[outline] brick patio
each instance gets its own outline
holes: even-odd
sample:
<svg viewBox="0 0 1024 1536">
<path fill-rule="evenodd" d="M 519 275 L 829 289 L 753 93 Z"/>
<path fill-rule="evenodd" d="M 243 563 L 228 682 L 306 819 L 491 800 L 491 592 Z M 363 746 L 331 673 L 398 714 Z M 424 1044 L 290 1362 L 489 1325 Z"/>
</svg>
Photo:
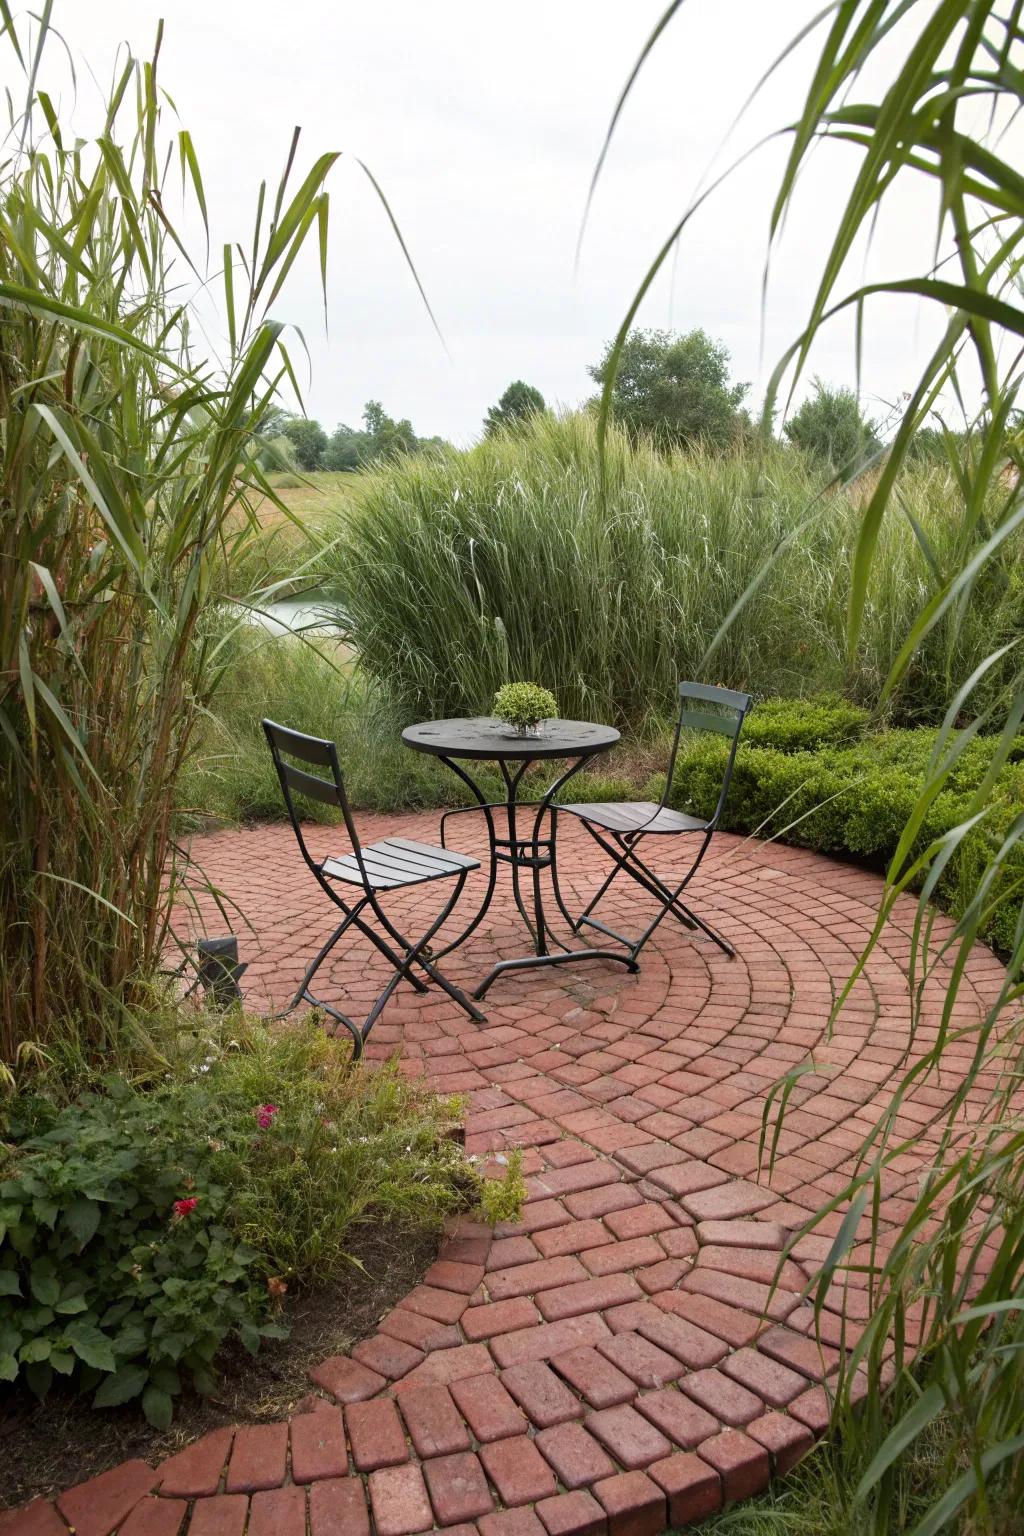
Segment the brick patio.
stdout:
<svg viewBox="0 0 1024 1536">
<path fill-rule="evenodd" d="M 369 1057 L 401 1052 L 402 1070 L 466 1097 L 466 1151 L 483 1159 L 523 1146 L 530 1195 L 520 1223 L 490 1230 L 464 1222 L 450 1232 L 433 1267 L 370 1338 L 311 1372 L 315 1392 L 291 1422 L 218 1430 L 156 1468 L 138 1460 L 0 1519 L 1 1536 L 176 1536 L 401 1536 L 441 1527 L 452 1536 L 653 1536 L 757 1492 L 796 1462 L 828 1424 L 827 1380 L 867 1315 L 864 1275 L 829 1293 L 819 1345 L 803 1289 L 842 1220 L 838 1212 L 794 1247 L 770 1289 L 789 1235 L 841 1188 L 860 1138 L 874 1122 L 908 1042 L 911 901 L 900 904 L 829 1040 L 824 1037 L 829 1010 L 872 926 L 881 886 L 873 875 L 801 851 L 718 837 L 694 891 L 694 904 L 737 945 L 735 961 L 666 920 L 645 955 L 639 976 L 601 962 L 503 977 L 486 997 L 487 1024 L 475 1025 L 442 996 L 401 987 L 370 1038 Z M 242 909 L 253 930 L 236 921 L 251 1006 L 283 1003 L 330 923 L 330 912 L 284 827 L 197 838 L 193 851 L 211 881 Z M 883 1239 L 906 1218 L 970 1041 L 965 1040 L 903 1105 L 895 1131 L 917 1142 L 888 1175 L 882 1212 Z M 483 929 L 444 966 L 464 986 L 523 945 L 509 898 L 497 900 Z M 379 959 L 362 942 L 321 970 L 318 991 L 365 1009 L 383 983 Z M 758 1141 L 767 1091 L 784 1070 L 811 1059 L 814 1067 L 793 1094 L 771 1178 L 758 1169 Z M 974 1021 L 999 989 L 1002 967 L 983 949 L 972 957 L 956 1009 L 957 1023 Z M 600 854 L 570 827 L 563 852 L 576 898 L 596 887 Z M 393 832 L 433 842 L 435 816 L 362 818 L 365 839 Z M 425 886 L 393 905 L 413 930 L 426 927 L 439 892 Z M 915 1051 L 934 1041 L 942 989 L 934 982 Z M 608 908 L 619 926 L 637 926 L 638 905 L 627 892 Z M 313 831 L 311 844 L 326 851 L 338 841 L 331 831 Z M 211 932 L 225 928 L 209 902 Z"/>
</svg>

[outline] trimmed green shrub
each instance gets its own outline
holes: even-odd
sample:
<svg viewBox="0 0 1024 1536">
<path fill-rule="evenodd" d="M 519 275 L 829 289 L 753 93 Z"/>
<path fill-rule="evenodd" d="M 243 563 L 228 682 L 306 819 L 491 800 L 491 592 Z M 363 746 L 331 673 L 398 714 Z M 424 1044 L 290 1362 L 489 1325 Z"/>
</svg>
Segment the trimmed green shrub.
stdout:
<svg viewBox="0 0 1024 1536">
<path fill-rule="evenodd" d="M 777 731 L 776 740 L 787 744 L 800 740 L 800 718 L 814 719 L 813 701 L 788 708 L 779 700 L 765 727 L 755 730 L 762 708 L 752 711 L 737 753 L 729 795 L 720 825 L 727 830 L 781 840 L 829 854 L 850 855 L 881 870 L 889 864 L 919 794 L 937 734 L 929 729 L 879 731 L 842 746 L 827 740 L 815 749 L 763 744 Z M 963 912 L 978 873 L 998 846 L 1024 800 L 1024 739 L 998 777 L 992 810 L 966 837 L 937 887 L 936 899 L 956 916 Z M 711 814 L 717 801 L 728 748 L 719 738 L 699 737 L 682 742 L 676 764 L 671 804 L 699 817 Z M 979 738 L 965 748 L 932 805 L 920 842 L 921 849 L 968 818 L 970 799 L 991 761 L 996 740 Z M 1022 897 L 1014 882 L 1024 878 L 1024 848 L 1017 847 L 996 890 L 998 901 L 985 934 L 998 948 L 1009 952 Z M 832 701 L 825 701 L 821 722 L 827 720 Z"/>
<path fill-rule="evenodd" d="M 522 727 L 534 726 L 545 720 L 556 718 L 558 714 L 558 704 L 553 694 L 547 689 L 535 683 L 521 681 L 507 683 L 497 690 L 492 705 L 493 714 L 510 725 Z"/>
<path fill-rule="evenodd" d="M 843 744 L 859 739 L 867 729 L 870 717 L 867 710 L 837 695 L 820 695 L 809 699 L 770 698 L 760 702 L 744 723 L 743 738 L 745 744 L 769 747 L 782 751 L 791 751 Z"/>
</svg>

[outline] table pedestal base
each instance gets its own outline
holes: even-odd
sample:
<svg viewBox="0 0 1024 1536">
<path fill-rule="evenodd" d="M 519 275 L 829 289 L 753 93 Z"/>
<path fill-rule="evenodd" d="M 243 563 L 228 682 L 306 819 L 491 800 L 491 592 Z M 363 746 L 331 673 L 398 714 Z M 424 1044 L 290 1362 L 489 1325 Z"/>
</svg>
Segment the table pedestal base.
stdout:
<svg viewBox="0 0 1024 1536">
<path fill-rule="evenodd" d="M 515 957 L 497 963 L 488 975 L 472 992 L 472 998 L 481 1000 L 495 980 L 508 971 L 561 965 L 586 960 L 608 960 L 624 964 L 629 972 L 635 973 L 639 971 L 639 964 L 627 953 L 586 947 L 581 949 Z"/>
</svg>

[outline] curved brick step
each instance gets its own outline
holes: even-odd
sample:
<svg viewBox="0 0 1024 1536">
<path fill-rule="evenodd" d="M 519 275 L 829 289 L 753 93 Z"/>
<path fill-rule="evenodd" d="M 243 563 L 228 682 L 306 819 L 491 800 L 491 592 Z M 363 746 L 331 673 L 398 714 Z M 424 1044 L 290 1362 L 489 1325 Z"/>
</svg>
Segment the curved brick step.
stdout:
<svg viewBox="0 0 1024 1536">
<path fill-rule="evenodd" d="M 371 1058 L 402 1052 L 402 1070 L 467 1099 L 466 1150 L 500 1176 L 506 1151 L 522 1146 L 529 1195 L 520 1222 L 491 1231 L 464 1221 L 452 1227 L 435 1265 L 371 1337 L 312 1371 L 315 1391 L 290 1422 L 218 1430 L 156 1468 L 131 1461 L 61 1496 L 0 1517 L 0 1536 L 175 1536 L 403 1536 L 438 1528 L 458 1536 L 653 1536 L 756 1492 L 795 1464 L 829 1423 L 829 1383 L 867 1316 L 866 1276 L 854 1274 L 827 1294 L 819 1343 L 804 1291 L 842 1217 L 837 1214 L 783 1255 L 793 1232 L 845 1183 L 853 1152 L 885 1099 L 887 1081 L 909 1037 L 905 974 L 912 906 L 900 907 L 829 1041 L 823 1038 L 829 1010 L 871 927 L 880 885 L 871 875 L 797 851 L 721 838 L 712 851 L 702 905 L 738 946 L 736 962 L 664 923 L 637 978 L 597 964 L 519 976 L 488 995 L 488 1023 L 477 1027 L 435 996 L 402 992 L 371 1036 Z M 279 1002 L 291 983 L 293 934 L 318 928 L 321 905 L 290 861 L 282 828 L 207 837 L 200 862 L 246 911 L 264 942 L 249 984 Z M 945 1095 L 931 1084 L 906 1102 L 897 1130 L 917 1137 L 917 1150 L 891 1169 L 882 1208 L 882 1241 L 899 1226 L 933 1146 Z M 814 1058 L 792 1098 L 770 1179 L 757 1163 L 764 1098 L 781 1071 Z M 493 926 L 447 962 L 455 980 L 469 980 L 520 942 L 508 912 L 495 905 Z M 999 986 L 1000 966 L 979 951 L 957 1009 L 960 1023 L 978 1016 Z M 357 949 L 332 964 L 328 983 L 349 996 L 372 996 L 378 974 L 370 956 Z M 598 858 L 577 839 L 570 843 L 578 895 L 598 879 Z M 380 819 L 379 832 L 430 833 L 428 818 Z M 918 1039 L 927 1048 L 942 1003 L 939 977 Z"/>
</svg>

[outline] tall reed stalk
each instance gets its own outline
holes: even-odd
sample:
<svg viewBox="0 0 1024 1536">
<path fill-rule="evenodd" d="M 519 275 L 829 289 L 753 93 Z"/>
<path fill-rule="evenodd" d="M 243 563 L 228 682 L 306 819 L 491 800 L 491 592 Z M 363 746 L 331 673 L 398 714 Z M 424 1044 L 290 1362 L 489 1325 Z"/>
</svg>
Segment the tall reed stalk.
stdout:
<svg viewBox="0 0 1024 1536">
<path fill-rule="evenodd" d="M 847 308 L 858 314 L 880 293 L 935 305 L 944 330 L 906 405 L 872 492 L 858 514 L 847 603 L 847 655 L 854 656 L 872 622 L 872 590 L 887 562 L 889 531 L 901 515 L 900 479 L 916 432 L 944 391 L 961 397 L 968 358 L 981 381 L 984 401 L 962 454 L 950 456 L 958 486 L 954 528 L 942 554 L 919 523 L 913 532 L 932 574 L 911 614 L 901 616 L 880 698 L 894 698 L 942 628 L 954 645 L 973 632 L 986 638 L 981 650 L 965 645 L 948 673 L 944 717 L 918 798 L 890 866 L 876 927 L 861 965 L 882 937 L 899 894 L 917 881 L 922 891 L 911 937 L 907 1050 L 893 1077 L 891 1101 L 863 1137 L 857 1174 L 807 1226 L 831 1238 L 815 1289 L 815 1303 L 867 1284 L 867 1321 L 851 1330 L 849 1362 L 833 1386 L 845 1452 L 865 1467 L 853 1494 L 858 1516 L 881 1534 L 901 1529 L 894 1496 L 900 1464 L 944 1417 L 951 1449 L 912 1536 L 954 1530 L 996 1536 L 1024 1506 L 1024 1056 L 1024 889 L 998 878 L 1024 837 L 1024 806 L 982 860 L 953 933 L 938 935 L 930 897 L 959 846 L 993 812 L 995 779 L 1024 722 L 1023 626 L 1018 611 L 1007 628 L 992 620 L 992 594 L 1020 582 L 1020 531 L 1024 523 L 1024 444 L 1019 403 L 1024 376 L 1024 184 L 1013 151 L 1024 91 L 1024 8 L 1015 0 L 833 0 L 815 19 L 820 45 L 806 97 L 789 128 L 790 154 L 773 208 L 769 238 L 779 232 L 808 156 L 838 140 L 861 153 L 801 335 L 780 363 L 768 394 L 767 414 L 790 366 L 798 378 L 821 327 Z M 843 291 L 852 252 L 913 177 L 936 194 L 935 264 L 928 271 Z M 991 770 L 979 786 L 962 823 L 914 854 L 929 809 L 979 731 L 995 737 Z M 990 988 L 981 1018 L 968 1024 L 957 1000 L 971 987 L 965 964 L 997 899 L 1016 913 L 1008 966 Z M 909 1158 L 924 1161 L 900 1231 L 882 1235 L 881 1195 Z M 932 1093 L 939 1143 L 925 1161 L 915 1127 L 900 1115 L 909 1093 L 921 1086 Z M 675 222 L 622 322 L 615 350 L 621 350 L 643 296 L 689 222 L 692 206 Z M 769 1159 L 788 1107 L 803 1101 L 802 1064 L 778 1084 L 775 1114 L 765 1115 Z M 683 0 L 672 0 L 645 48 L 642 62 Z M 876 98 L 862 95 L 878 64 L 887 86 Z M 609 137 L 637 77 L 638 63 L 613 114 Z M 942 1004 L 938 1021 L 924 1009 L 937 990 Z M 611 367 L 601 409 L 606 421 L 615 369 Z"/>
<path fill-rule="evenodd" d="M 218 680 L 217 647 L 196 630 L 203 612 L 224 592 L 226 570 L 253 523 L 251 498 L 270 494 L 249 447 L 281 379 L 292 374 L 281 325 L 266 315 L 303 244 L 314 234 L 325 260 L 328 205 L 324 182 L 335 155 L 321 155 L 294 189 L 295 140 L 276 191 L 260 187 L 253 230 L 245 245 L 224 245 L 221 279 L 229 339 L 223 361 L 206 361 L 193 349 L 193 315 L 184 295 L 197 284 L 197 270 L 168 209 L 177 172 L 206 224 L 207 211 L 199 164 L 188 132 L 167 130 L 168 101 L 158 84 L 159 32 L 153 59 L 124 61 L 93 139 L 66 136 L 44 81 L 51 4 L 31 34 L 7 20 L 0 43 L 22 82 L 24 107 L 13 119 L 0 165 L 0 1026 L 0 1067 L 74 1029 L 87 1049 L 97 1052 L 154 967 L 167 938 L 176 859 L 171 822 L 175 781 L 189 752 L 195 724 Z"/>
</svg>

